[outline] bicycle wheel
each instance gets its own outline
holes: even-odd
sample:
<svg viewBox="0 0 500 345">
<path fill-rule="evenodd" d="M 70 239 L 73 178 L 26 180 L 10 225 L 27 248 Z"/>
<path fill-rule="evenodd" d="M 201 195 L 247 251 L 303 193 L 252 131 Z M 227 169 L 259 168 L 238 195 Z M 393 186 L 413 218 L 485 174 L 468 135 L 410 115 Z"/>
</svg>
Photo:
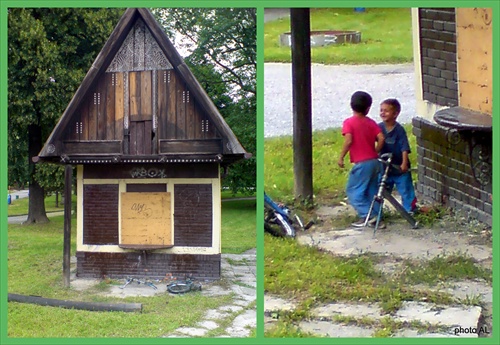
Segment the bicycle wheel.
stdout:
<svg viewBox="0 0 500 345">
<path fill-rule="evenodd" d="M 189 292 L 191 289 L 191 284 L 186 283 L 182 282 L 176 282 L 178 283 L 174 283 L 167 285 L 167 289 L 170 293 L 177 294 Z"/>
<path fill-rule="evenodd" d="M 285 220 L 283 216 L 281 214 L 277 213 L 275 215 L 277 224 L 279 225 L 282 231 L 282 236 L 290 237 L 294 238 L 296 234 L 294 229 L 287 220 Z"/>
</svg>

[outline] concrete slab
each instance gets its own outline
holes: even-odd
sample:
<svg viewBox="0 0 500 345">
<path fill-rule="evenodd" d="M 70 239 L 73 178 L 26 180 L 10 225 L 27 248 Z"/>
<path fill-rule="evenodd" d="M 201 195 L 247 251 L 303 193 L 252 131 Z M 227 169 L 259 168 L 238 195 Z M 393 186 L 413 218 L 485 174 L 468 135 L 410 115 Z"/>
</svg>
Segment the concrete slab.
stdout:
<svg viewBox="0 0 500 345">
<path fill-rule="evenodd" d="M 332 304 L 328 304 L 311 309 L 311 314 L 319 318 L 325 318 L 331 320 L 336 316 L 348 316 L 358 318 L 368 317 L 369 318 L 379 320 L 386 316 L 382 314 L 382 310 L 378 305 L 374 304 L 360 304 L 338 303 L 334 303 Z"/>
<path fill-rule="evenodd" d="M 230 327 L 225 331 L 228 333 L 229 337 L 236 338 L 249 337 L 251 330 L 249 329 L 244 328 L 240 327 Z"/>
<path fill-rule="evenodd" d="M 201 328 L 186 327 L 183 327 L 179 328 L 175 331 L 192 337 L 203 337 L 208 331 L 207 329 Z"/>
<path fill-rule="evenodd" d="M 226 289 L 220 286 L 216 285 L 210 285 L 212 286 L 204 287 L 203 286 L 201 293 L 202 295 L 217 296 L 221 296 L 230 294 L 232 291 L 228 289 Z"/>
<path fill-rule="evenodd" d="M 290 311 L 296 308 L 296 305 L 292 302 L 276 296 L 269 295 L 265 295 L 264 298 L 264 310 L 265 314 L 268 314 L 281 311 Z"/>
<path fill-rule="evenodd" d="M 212 330 L 218 328 L 219 326 L 216 322 L 207 320 L 200 322 L 197 324 L 200 328 L 204 328 L 210 330 Z"/>
<path fill-rule="evenodd" d="M 223 311 L 215 310 L 211 309 L 206 312 L 204 318 L 210 320 L 219 320 L 224 318 L 227 317 L 228 313 L 227 311 Z"/>
<path fill-rule="evenodd" d="M 243 307 L 236 305 L 229 305 L 221 307 L 217 310 L 224 312 L 234 313 L 243 310 Z"/>
<path fill-rule="evenodd" d="M 324 321 L 303 321 L 299 323 L 299 328 L 304 332 L 308 332 L 317 335 L 327 337 L 337 338 L 342 337 L 372 337 L 373 330 L 368 328 L 364 328 L 356 326 L 351 326 L 339 324 L 335 324 L 330 322 Z"/>
<path fill-rule="evenodd" d="M 418 321 L 435 325 L 441 325 L 448 326 L 453 329 L 459 327 L 466 328 L 473 327 L 477 327 L 478 321 L 481 314 L 481 308 L 477 306 L 437 306 L 430 303 L 416 302 L 410 301 L 412 302 L 403 302 L 402 308 L 397 311 L 394 316 L 394 319 L 398 321 Z"/>
<path fill-rule="evenodd" d="M 246 310 L 246 311 L 239 315 L 233 320 L 232 327 L 235 328 L 241 328 L 256 327 L 256 311 L 254 310 Z"/>
<path fill-rule="evenodd" d="M 477 335 L 468 333 L 466 334 L 458 334 L 456 335 L 452 333 L 429 333 L 427 332 L 421 333 L 416 330 L 408 329 L 401 331 L 395 333 L 393 337 L 416 338 L 439 338 L 462 337 L 466 337 L 477 338 Z"/>
<path fill-rule="evenodd" d="M 297 238 L 299 243 L 307 245 L 313 245 L 338 255 L 348 256 L 357 255 L 368 252 L 384 255 L 391 255 L 398 256 L 402 258 L 425 259 L 430 259 L 438 255 L 449 254 L 452 252 L 457 252 L 466 253 L 479 261 L 489 259 L 492 255 L 492 251 L 490 246 L 482 245 L 476 245 L 468 243 L 467 239 L 453 234 L 447 234 L 441 233 L 439 241 L 432 238 L 419 238 L 407 234 L 403 235 L 399 234 L 395 231 L 382 230 L 377 232 L 376 238 L 373 238 L 373 228 L 363 228 L 361 229 L 351 229 L 336 231 L 330 231 L 318 233 L 300 234 Z"/>
</svg>

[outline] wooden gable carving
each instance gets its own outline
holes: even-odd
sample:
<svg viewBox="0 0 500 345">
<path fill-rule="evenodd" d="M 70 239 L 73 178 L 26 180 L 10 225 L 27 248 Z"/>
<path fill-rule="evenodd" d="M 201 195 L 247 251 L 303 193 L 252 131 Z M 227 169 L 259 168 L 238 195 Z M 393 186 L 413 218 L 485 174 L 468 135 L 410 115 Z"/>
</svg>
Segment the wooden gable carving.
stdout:
<svg viewBox="0 0 500 345">
<path fill-rule="evenodd" d="M 231 163 L 248 155 L 203 89 L 189 69 L 151 13 L 146 9 L 127 9 L 90 69 L 39 155 L 40 160 L 68 163 L 97 162 L 132 162 L 135 157 L 150 158 L 152 162 L 182 161 L 189 156 L 189 162 L 212 161 Z"/>
</svg>

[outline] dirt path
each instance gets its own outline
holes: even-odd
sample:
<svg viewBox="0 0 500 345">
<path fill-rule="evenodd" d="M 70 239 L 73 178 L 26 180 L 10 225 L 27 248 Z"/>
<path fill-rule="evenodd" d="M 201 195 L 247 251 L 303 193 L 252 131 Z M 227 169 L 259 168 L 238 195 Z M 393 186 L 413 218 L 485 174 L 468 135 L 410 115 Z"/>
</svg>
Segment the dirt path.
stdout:
<svg viewBox="0 0 500 345">
<path fill-rule="evenodd" d="M 453 297 L 454 302 L 447 305 L 439 305 L 426 301 L 404 301 L 400 309 L 388 316 L 384 314 L 377 303 L 344 303 L 340 302 L 318 305 L 311 309 L 312 318 L 296 323 L 300 330 L 320 336 L 335 337 L 372 337 L 376 330 L 370 326 L 385 318 L 385 322 L 398 323 L 405 326 L 392 334 L 393 337 L 491 337 L 492 325 L 491 315 L 492 303 L 492 283 L 479 279 L 474 280 L 442 280 L 437 285 L 415 284 L 410 288 L 432 293 L 446 293 Z M 336 228 L 334 224 L 340 215 L 353 214 L 353 210 L 348 205 L 335 208 L 325 207 L 319 209 L 317 213 L 320 225 L 314 227 L 312 231 L 298 234 L 297 240 L 300 244 L 313 246 L 338 256 L 346 257 L 362 254 L 373 254 L 379 258 L 376 268 L 384 275 L 393 278 L 402 275 L 405 268 L 402 261 L 409 260 L 425 263 L 439 256 L 443 257 L 453 254 L 461 255 L 473 258 L 476 264 L 491 270 L 492 257 L 491 231 L 463 217 L 446 218 L 431 228 L 411 229 L 407 223 L 394 217 L 387 222 L 387 229 L 378 230 L 374 237 L 373 228 Z M 295 301 L 281 299 L 280 296 L 265 296 L 266 327 L 270 328 L 276 321 L 276 315 L 285 310 L 294 310 Z M 337 322 L 342 318 L 351 320 L 347 323 Z"/>
</svg>

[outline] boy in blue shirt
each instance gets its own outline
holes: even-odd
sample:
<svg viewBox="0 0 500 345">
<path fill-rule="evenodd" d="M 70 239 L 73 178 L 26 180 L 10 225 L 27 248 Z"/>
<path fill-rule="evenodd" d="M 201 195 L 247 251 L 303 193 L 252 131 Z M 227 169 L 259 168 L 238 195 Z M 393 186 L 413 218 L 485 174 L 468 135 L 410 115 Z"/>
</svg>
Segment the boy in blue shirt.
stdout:
<svg viewBox="0 0 500 345">
<path fill-rule="evenodd" d="M 401 110 L 401 106 L 398 100 L 389 98 L 383 101 L 380 106 L 380 116 L 383 121 L 378 124 L 385 137 L 385 142 L 379 154 L 389 153 L 393 153 L 393 158 L 392 163 L 400 167 L 400 172 L 396 169 L 391 169 L 386 182 L 390 191 L 396 184 L 396 188 L 401 196 L 403 206 L 407 212 L 413 213 L 416 209 L 416 198 L 410 170 L 410 162 L 408 156 L 410 152 L 410 148 L 406 132 L 403 126 L 396 121 L 397 117 Z"/>
</svg>

